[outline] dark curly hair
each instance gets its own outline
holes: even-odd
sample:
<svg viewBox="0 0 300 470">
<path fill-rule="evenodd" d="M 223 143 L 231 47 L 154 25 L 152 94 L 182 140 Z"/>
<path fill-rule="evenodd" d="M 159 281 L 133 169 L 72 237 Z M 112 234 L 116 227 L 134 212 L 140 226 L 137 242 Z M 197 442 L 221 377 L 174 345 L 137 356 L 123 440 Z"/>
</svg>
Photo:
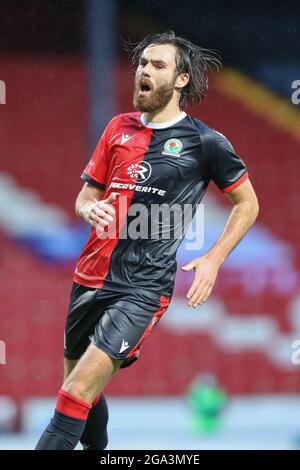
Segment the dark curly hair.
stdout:
<svg viewBox="0 0 300 470">
<path fill-rule="evenodd" d="M 147 35 L 143 40 L 129 49 L 127 44 L 127 52 L 128 48 L 132 56 L 133 66 L 137 69 L 140 59 L 144 49 L 151 45 L 169 44 L 175 46 L 177 51 L 176 58 L 176 71 L 177 75 L 184 73 L 189 73 L 189 82 L 181 91 L 179 105 L 181 109 L 186 106 L 191 106 L 200 102 L 206 94 L 208 87 L 208 72 L 214 68 L 218 70 L 221 66 L 221 62 L 218 54 L 214 51 L 210 49 L 206 49 L 196 45 L 184 38 L 179 37 L 175 35 L 174 31 L 168 31 L 164 33 L 156 33 Z"/>
</svg>

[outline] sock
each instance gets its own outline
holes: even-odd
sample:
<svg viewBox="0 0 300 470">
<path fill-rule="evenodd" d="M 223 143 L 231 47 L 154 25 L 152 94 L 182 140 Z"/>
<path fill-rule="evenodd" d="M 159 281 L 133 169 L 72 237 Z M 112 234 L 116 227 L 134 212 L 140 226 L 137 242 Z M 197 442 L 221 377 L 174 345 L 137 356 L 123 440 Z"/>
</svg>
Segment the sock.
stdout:
<svg viewBox="0 0 300 470">
<path fill-rule="evenodd" d="M 76 446 L 83 432 L 91 405 L 88 403 L 62 390 L 59 390 L 54 416 L 40 438 L 35 450 L 73 450 Z"/>
<path fill-rule="evenodd" d="M 89 413 L 82 436 L 80 440 L 82 444 L 84 450 L 103 450 L 107 446 L 108 442 L 107 426 L 109 414 L 108 413 L 108 409 L 105 397 L 103 393 L 100 393 L 93 402 L 92 407 Z"/>
</svg>

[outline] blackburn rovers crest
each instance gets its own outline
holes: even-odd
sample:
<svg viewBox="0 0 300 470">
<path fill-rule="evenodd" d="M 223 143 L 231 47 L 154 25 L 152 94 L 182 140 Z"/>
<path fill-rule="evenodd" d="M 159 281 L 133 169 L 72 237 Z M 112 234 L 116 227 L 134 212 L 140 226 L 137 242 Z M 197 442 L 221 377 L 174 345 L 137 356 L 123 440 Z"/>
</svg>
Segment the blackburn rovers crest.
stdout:
<svg viewBox="0 0 300 470">
<path fill-rule="evenodd" d="M 180 155 L 180 153 L 183 147 L 182 143 L 180 140 L 173 138 L 168 140 L 167 140 L 164 146 L 164 149 L 162 153 L 164 155 L 169 155 L 177 157 L 181 156 Z"/>
</svg>

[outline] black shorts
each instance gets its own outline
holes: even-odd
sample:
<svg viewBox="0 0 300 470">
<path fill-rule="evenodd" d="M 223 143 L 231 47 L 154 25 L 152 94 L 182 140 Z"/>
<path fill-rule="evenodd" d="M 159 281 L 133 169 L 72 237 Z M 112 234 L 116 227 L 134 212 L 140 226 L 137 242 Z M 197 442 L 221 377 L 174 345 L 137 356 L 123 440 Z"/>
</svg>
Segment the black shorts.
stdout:
<svg viewBox="0 0 300 470">
<path fill-rule="evenodd" d="M 69 311 L 66 319 L 64 354 L 67 359 L 78 360 L 91 342 L 113 359 L 119 359 L 123 360 L 121 368 L 127 367 L 137 360 L 143 342 L 157 324 L 169 305 L 171 298 L 139 289 L 133 289 L 129 292 L 113 291 L 107 288 L 95 289 L 74 283 L 71 291 Z"/>
</svg>

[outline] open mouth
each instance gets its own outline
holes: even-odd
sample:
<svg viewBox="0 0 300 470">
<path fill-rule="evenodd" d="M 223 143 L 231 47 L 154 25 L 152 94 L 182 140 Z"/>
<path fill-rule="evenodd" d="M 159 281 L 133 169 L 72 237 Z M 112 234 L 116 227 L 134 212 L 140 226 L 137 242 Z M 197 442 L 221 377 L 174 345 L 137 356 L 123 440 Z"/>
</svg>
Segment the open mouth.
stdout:
<svg viewBox="0 0 300 470">
<path fill-rule="evenodd" d="M 148 96 L 146 95 L 150 94 L 151 90 L 151 86 L 144 82 L 143 81 L 140 85 L 139 90 L 139 96 Z"/>
</svg>

